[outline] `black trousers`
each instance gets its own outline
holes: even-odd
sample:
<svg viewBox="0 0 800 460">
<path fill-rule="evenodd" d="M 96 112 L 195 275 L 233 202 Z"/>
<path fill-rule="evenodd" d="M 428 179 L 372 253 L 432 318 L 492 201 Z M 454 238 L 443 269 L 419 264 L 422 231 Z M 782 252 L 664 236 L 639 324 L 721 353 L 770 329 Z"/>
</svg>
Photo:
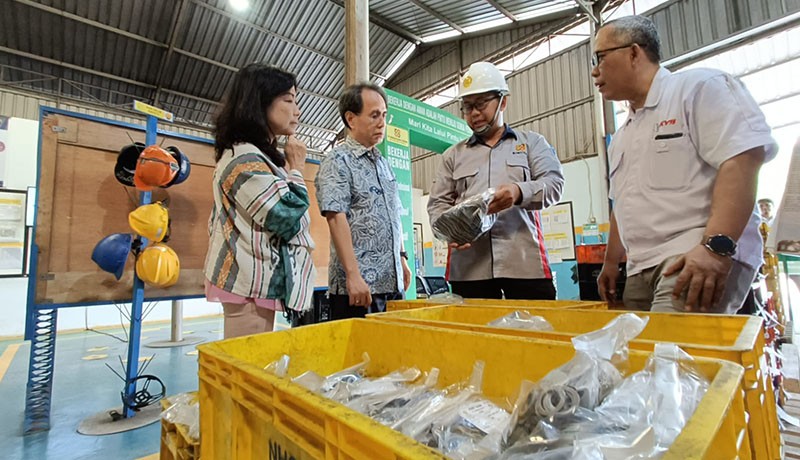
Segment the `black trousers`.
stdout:
<svg viewBox="0 0 800 460">
<path fill-rule="evenodd" d="M 399 292 L 385 294 L 372 294 L 372 302 L 369 307 L 349 305 L 349 295 L 337 295 L 329 294 L 331 320 L 335 320 L 353 318 L 363 318 L 369 313 L 377 313 L 386 311 L 386 302 L 393 300 L 403 300 L 403 294 Z"/>
<path fill-rule="evenodd" d="M 528 279 L 496 278 L 487 280 L 471 281 L 451 281 L 452 292 L 465 298 L 514 299 L 543 300 L 556 300 L 556 288 L 553 279 Z"/>
</svg>

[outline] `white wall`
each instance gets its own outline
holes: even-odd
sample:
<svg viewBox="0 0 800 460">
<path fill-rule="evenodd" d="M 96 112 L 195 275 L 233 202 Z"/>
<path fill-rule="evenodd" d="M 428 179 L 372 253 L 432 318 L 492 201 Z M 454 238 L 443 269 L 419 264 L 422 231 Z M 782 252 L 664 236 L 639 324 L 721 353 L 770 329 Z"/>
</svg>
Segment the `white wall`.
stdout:
<svg viewBox="0 0 800 460">
<path fill-rule="evenodd" d="M 10 189 L 25 190 L 29 187 L 34 187 L 36 183 L 38 128 L 39 124 L 35 121 L 17 118 L 10 118 L 5 156 L 0 157 L 0 161 L 4 161 L 3 176 L 4 187 Z M 24 331 L 27 296 L 28 278 L 24 277 L 0 278 L 0 290 L 4 301 L 0 303 L 0 315 L 3 319 L 0 323 L 0 336 L 11 336 L 22 335 Z"/>
<path fill-rule="evenodd" d="M 5 186 L 10 189 L 25 189 L 36 186 L 39 125 L 38 121 L 16 118 L 12 118 L 9 123 L 9 135 L 5 158 Z M 0 292 L 4 300 L 0 304 L 0 337 L 24 335 L 25 317 L 27 301 L 28 278 L 0 278 Z M 85 327 L 120 326 L 120 314 L 113 304 L 87 307 L 60 308 L 58 316 L 58 330 L 81 329 Z M 209 303 L 202 299 L 184 300 L 184 317 L 189 317 L 216 314 L 221 314 L 221 304 Z M 157 303 L 150 314 L 144 321 L 170 320 L 171 315 L 171 301 Z M 130 306 L 126 304 L 125 309 L 129 310 Z"/>
<path fill-rule="evenodd" d="M 563 165 L 565 184 L 561 202 L 572 201 L 574 223 L 576 227 L 588 223 L 592 212 L 597 224 L 608 223 L 607 203 L 608 199 L 603 190 L 603 180 L 600 171 L 600 157 L 596 156 L 589 158 L 570 162 Z"/>
<path fill-rule="evenodd" d="M 429 195 L 423 195 L 423 189 L 413 188 L 412 190 L 413 204 L 413 223 L 422 223 L 423 233 L 423 242 L 430 242 L 433 240 L 433 236 L 427 212 L 427 207 Z"/>
</svg>

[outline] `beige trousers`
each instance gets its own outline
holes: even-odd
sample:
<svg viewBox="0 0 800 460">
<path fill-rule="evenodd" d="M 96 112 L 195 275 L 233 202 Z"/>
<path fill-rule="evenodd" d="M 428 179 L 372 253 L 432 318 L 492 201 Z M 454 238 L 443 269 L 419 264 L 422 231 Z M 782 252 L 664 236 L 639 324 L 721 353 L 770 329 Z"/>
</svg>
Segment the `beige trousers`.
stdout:
<svg viewBox="0 0 800 460">
<path fill-rule="evenodd" d="M 623 296 L 623 304 L 625 309 L 657 312 L 680 313 L 686 312 L 684 308 L 686 292 L 678 299 L 673 299 L 672 294 L 679 273 L 666 277 L 662 276 L 662 272 L 675 262 L 680 256 L 671 256 L 655 267 L 650 268 L 627 278 Z M 714 309 L 714 313 L 734 314 L 740 309 L 756 276 L 756 270 L 734 259 L 722 297 Z"/>
<path fill-rule="evenodd" d="M 222 303 L 224 314 L 224 339 L 272 331 L 274 325 L 275 311 L 270 309 L 257 307 L 252 301 L 245 304 Z"/>
</svg>

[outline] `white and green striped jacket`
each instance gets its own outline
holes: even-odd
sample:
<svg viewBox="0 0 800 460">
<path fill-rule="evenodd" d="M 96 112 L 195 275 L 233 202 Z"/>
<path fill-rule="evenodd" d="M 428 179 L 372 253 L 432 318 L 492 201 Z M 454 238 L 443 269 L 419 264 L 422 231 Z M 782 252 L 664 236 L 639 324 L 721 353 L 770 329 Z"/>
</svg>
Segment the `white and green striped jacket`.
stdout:
<svg viewBox="0 0 800 460">
<path fill-rule="evenodd" d="M 207 279 L 222 290 L 248 298 L 280 299 L 289 309 L 301 311 L 311 308 L 315 271 L 311 255 L 314 245 L 310 235 L 309 196 L 303 176 L 296 169 L 288 172 L 276 166 L 253 144 L 236 144 L 232 150 L 226 150 L 217 164 L 213 177 L 214 204 L 209 221 L 209 245 L 204 271 Z"/>
</svg>

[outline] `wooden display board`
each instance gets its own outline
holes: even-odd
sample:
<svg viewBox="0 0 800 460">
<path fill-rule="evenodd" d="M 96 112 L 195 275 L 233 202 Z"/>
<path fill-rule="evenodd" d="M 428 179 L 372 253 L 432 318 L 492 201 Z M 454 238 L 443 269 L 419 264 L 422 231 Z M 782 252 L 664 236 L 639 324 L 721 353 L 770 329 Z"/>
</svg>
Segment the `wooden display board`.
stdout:
<svg viewBox="0 0 800 460">
<path fill-rule="evenodd" d="M 114 167 L 120 147 L 130 143 L 130 137 L 137 141 L 145 141 L 143 127 L 129 127 L 106 123 L 101 120 L 50 113 L 41 122 L 40 173 L 35 240 L 39 250 L 35 276 L 35 303 L 59 305 L 130 301 L 132 294 L 134 256 L 130 255 L 122 279 L 117 281 L 113 275 L 100 270 L 91 259 L 92 250 L 98 241 L 111 233 L 131 233 L 128 223 L 128 213 L 137 207 L 138 191 L 119 183 L 114 176 Z M 213 146 L 205 142 L 168 135 L 162 146 L 176 145 L 188 156 L 192 164 L 191 174 L 187 181 L 171 188 L 153 190 L 153 201 L 166 201 L 172 222 L 170 239 L 167 244 L 175 250 L 181 261 L 181 272 L 177 285 L 164 289 L 145 287 L 146 299 L 202 297 L 204 293 L 203 267 L 208 244 L 207 224 L 213 201 L 211 183 L 214 167 Z M 313 183 L 318 167 L 309 163 L 306 168 L 307 184 L 311 194 L 312 235 L 317 245 L 313 259 L 318 269 L 317 285 L 326 286 L 329 249 L 327 224 L 318 211 Z M 164 137 L 159 133 L 158 144 Z"/>
</svg>

